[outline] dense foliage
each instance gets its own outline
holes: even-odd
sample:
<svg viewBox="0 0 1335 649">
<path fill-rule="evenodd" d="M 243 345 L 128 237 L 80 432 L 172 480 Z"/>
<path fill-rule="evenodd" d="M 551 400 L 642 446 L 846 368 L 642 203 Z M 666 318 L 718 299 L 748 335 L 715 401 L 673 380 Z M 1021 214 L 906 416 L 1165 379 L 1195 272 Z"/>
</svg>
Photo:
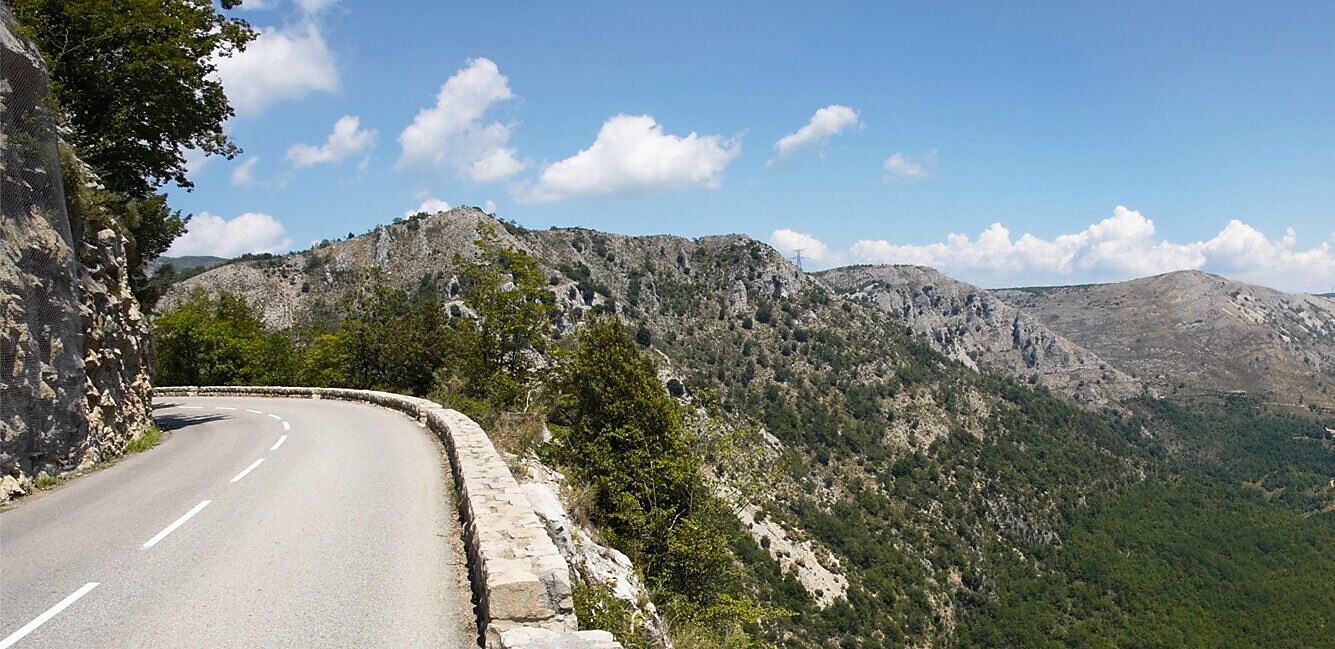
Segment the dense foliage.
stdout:
<svg viewBox="0 0 1335 649">
<path fill-rule="evenodd" d="M 234 114 L 215 72 L 217 60 L 243 48 L 256 35 L 244 21 L 222 16 L 210 0 L 12 0 L 8 3 L 38 45 L 47 61 L 55 100 L 69 128 L 69 139 L 81 157 L 96 170 L 103 184 L 111 191 L 142 199 L 166 181 L 188 188 L 184 152 L 189 147 L 210 154 L 234 155 L 237 150 L 224 131 L 224 122 Z M 241 3 L 235 0 L 223 0 L 222 7 L 229 10 Z"/>
<path fill-rule="evenodd" d="M 8 2 L 26 35 L 33 39 L 46 60 L 51 84 L 51 100 L 65 127 L 61 135 L 73 151 L 62 154 L 62 173 L 74 231 L 90 235 L 108 226 L 126 238 L 129 282 L 140 303 L 151 309 L 165 287 L 150 281 L 145 267 L 184 232 L 186 219 L 167 205 L 166 195 L 154 191 L 168 181 L 190 189 L 185 162 L 186 149 L 232 157 L 239 151 L 223 129 L 233 110 L 216 75 L 217 61 L 243 49 L 256 35 L 244 21 L 223 16 L 211 0 L 12 0 Z M 236 8 L 240 0 L 222 0 L 222 9 Z"/>
<path fill-rule="evenodd" d="M 680 618 L 679 624 L 691 624 L 714 630 L 758 621 L 761 612 L 742 589 L 739 568 L 727 545 L 737 526 L 731 512 L 711 491 L 696 444 L 683 424 L 680 406 L 670 398 L 651 358 L 644 353 L 620 320 L 605 317 L 584 326 L 577 346 L 561 366 L 558 383 L 561 394 L 554 420 L 560 424 L 547 455 L 593 489 L 592 518 L 613 546 L 627 553 L 646 577 L 661 606 Z"/>
</svg>

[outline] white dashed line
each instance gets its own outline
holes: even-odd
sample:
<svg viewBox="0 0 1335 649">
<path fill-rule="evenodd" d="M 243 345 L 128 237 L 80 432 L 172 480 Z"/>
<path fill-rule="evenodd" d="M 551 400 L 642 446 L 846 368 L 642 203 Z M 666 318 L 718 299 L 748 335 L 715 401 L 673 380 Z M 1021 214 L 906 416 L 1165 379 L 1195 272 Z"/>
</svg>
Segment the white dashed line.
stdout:
<svg viewBox="0 0 1335 649">
<path fill-rule="evenodd" d="M 283 428 L 285 430 L 290 430 L 291 428 L 289 422 L 285 421 L 282 422 Z"/>
<path fill-rule="evenodd" d="M 164 529 L 145 543 L 141 547 L 145 549 L 152 547 L 161 541 L 204 508 L 211 503 L 211 500 L 204 500 Z"/>
<path fill-rule="evenodd" d="M 282 417 L 278 415 L 274 414 L 269 414 L 268 416 L 274 419 L 278 420 L 282 420 Z"/>
<path fill-rule="evenodd" d="M 239 481 L 256 468 L 264 461 L 264 458 L 259 458 L 253 463 L 233 478 L 230 482 L 234 483 Z"/>
<path fill-rule="evenodd" d="M 238 409 L 234 407 L 226 407 L 218 406 L 220 407 L 215 407 L 216 410 L 225 411 L 233 411 Z"/>
<path fill-rule="evenodd" d="M 179 408 L 186 409 L 204 409 L 204 407 L 202 406 L 186 405 L 180 405 Z"/>
<path fill-rule="evenodd" d="M 37 617 L 7 637 L 0 641 L 0 649 L 7 649 L 33 631 L 68 607 L 98 586 L 100 582 L 89 582 Z"/>
<path fill-rule="evenodd" d="M 287 435 L 282 435 L 277 441 L 270 449 L 272 451 L 276 450 L 281 447 L 288 437 Z"/>
<path fill-rule="evenodd" d="M 254 414 L 265 414 L 261 411 L 260 411 L 252 409 L 245 409 L 247 413 L 248 412 Z"/>
</svg>

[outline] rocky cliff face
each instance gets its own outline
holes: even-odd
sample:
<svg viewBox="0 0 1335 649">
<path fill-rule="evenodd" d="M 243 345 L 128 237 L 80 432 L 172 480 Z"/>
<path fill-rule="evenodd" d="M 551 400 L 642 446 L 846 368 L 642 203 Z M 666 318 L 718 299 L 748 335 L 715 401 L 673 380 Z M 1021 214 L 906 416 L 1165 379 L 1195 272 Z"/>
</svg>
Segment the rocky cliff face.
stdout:
<svg viewBox="0 0 1335 649">
<path fill-rule="evenodd" d="M 1247 392 L 1279 404 L 1335 408 L 1335 301 L 1306 294 L 1289 294 L 1196 271 L 1183 271 L 1119 283 L 1099 285 L 995 291 L 996 297 L 1033 315 L 1055 331 L 1169 394 L 1190 395 Z"/>
<path fill-rule="evenodd" d="M 125 442 L 149 422 L 149 390 L 143 341 L 148 333 L 126 282 L 124 241 L 110 229 L 87 234 L 78 242 L 67 214 L 59 158 L 59 141 L 46 103 L 47 79 L 40 54 L 11 30 L 12 18 L 0 4 L 0 123 L 0 154 L 3 160 L 3 214 L 0 218 L 0 502 L 29 492 L 34 476 L 58 474 L 120 454 Z"/>
<path fill-rule="evenodd" d="M 1115 368 L 1094 353 L 1057 334 L 1035 318 L 993 296 L 989 291 L 952 279 L 931 268 L 901 265 L 848 267 L 818 273 L 818 277 L 846 297 L 871 304 L 904 320 L 923 340 L 942 353 L 974 369 L 991 371 L 1064 394 L 1087 406 L 1106 406 L 1143 392 L 1140 382 Z"/>
<path fill-rule="evenodd" d="M 152 391 L 148 356 L 149 327 L 129 286 L 124 238 L 110 229 L 103 229 L 86 238 L 80 245 L 82 299 L 79 310 L 83 326 L 84 342 L 85 393 L 88 413 L 87 435 L 80 448 L 83 463 L 98 462 L 119 455 L 128 442 L 151 423 L 151 405 Z"/>
<path fill-rule="evenodd" d="M 78 266 L 64 204 L 54 121 L 45 107 L 46 77 L 41 57 L 31 45 L 16 37 L 9 27 L 12 22 L 5 8 L 0 6 L 0 106 L 0 149 L 3 155 L 3 216 L 0 220 L 0 485 L 0 502 L 29 489 L 30 476 L 47 467 L 65 466 L 78 460 L 77 450 L 86 432 L 85 417 L 82 330 L 79 318 Z"/>
</svg>

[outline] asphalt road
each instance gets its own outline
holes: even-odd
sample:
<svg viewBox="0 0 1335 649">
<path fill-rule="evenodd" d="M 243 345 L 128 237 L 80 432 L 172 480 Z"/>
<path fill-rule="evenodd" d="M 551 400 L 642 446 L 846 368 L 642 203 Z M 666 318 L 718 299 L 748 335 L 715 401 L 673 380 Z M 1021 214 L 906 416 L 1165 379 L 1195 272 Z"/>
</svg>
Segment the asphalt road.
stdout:
<svg viewBox="0 0 1335 649">
<path fill-rule="evenodd" d="M 158 400 L 155 416 L 168 435 L 158 447 L 24 501 L 0 513 L 0 649 L 32 647 L 473 647 L 476 637 L 457 518 L 447 482 L 447 465 L 438 444 L 414 421 L 390 411 L 363 405 L 322 400 L 238 398 L 170 398 Z"/>
</svg>

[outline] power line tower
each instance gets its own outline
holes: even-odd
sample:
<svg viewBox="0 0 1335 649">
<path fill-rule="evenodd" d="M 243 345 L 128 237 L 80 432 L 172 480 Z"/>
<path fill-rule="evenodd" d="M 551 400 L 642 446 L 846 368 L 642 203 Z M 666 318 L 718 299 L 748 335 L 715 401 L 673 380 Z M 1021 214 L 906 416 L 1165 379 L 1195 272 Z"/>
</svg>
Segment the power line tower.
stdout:
<svg viewBox="0 0 1335 649">
<path fill-rule="evenodd" d="M 802 249 L 794 249 L 794 255 L 792 259 L 801 271 L 803 262 L 802 261 Z"/>
</svg>

